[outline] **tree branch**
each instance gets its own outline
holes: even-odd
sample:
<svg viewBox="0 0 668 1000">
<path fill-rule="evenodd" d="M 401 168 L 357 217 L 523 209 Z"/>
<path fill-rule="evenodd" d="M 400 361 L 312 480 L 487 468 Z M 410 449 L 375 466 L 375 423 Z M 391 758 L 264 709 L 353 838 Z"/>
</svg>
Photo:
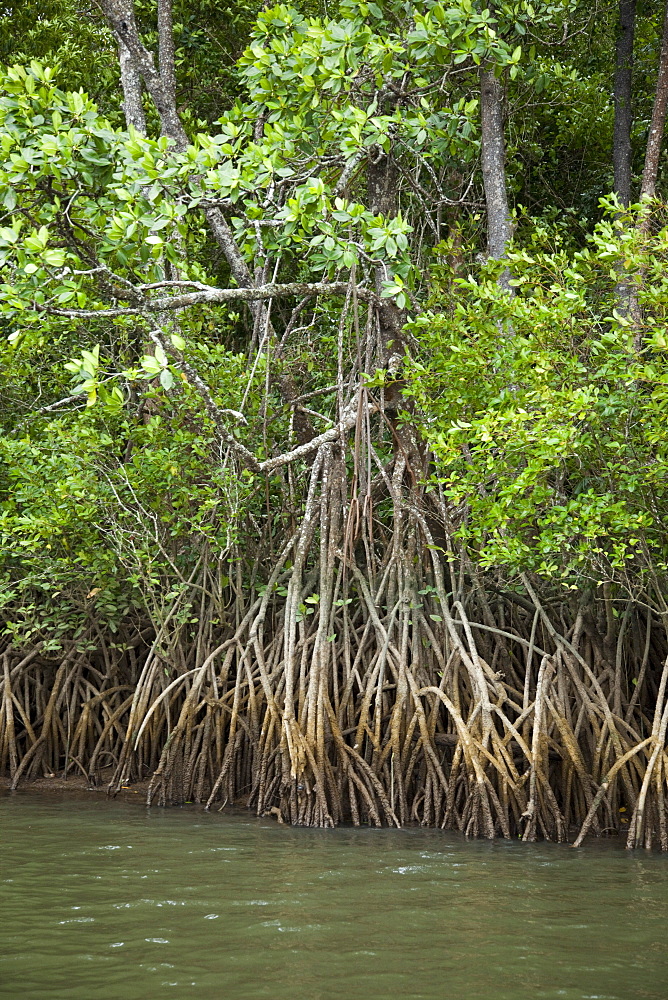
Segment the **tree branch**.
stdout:
<svg viewBox="0 0 668 1000">
<path fill-rule="evenodd" d="M 346 296 L 349 286 L 347 282 L 320 282 L 306 283 L 295 282 L 282 284 L 271 283 L 256 287 L 234 288 L 217 288 L 213 286 L 201 285 L 197 291 L 176 296 L 169 296 L 146 300 L 144 305 L 95 310 L 79 309 L 67 309 L 35 304 L 35 308 L 41 312 L 76 319 L 108 318 L 180 310 L 203 304 L 222 304 L 235 301 L 260 302 L 275 298 L 290 296 L 311 296 L 315 295 Z M 358 299 L 377 303 L 378 299 L 374 293 L 359 286 L 356 291 Z"/>
<path fill-rule="evenodd" d="M 223 417 L 232 414 L 236 420 L 243 419 L 240 413 L 219 408 L 212 397 L 207 385 L 194 368 L 185 359 L 182 353 L 171 344 L 160 329 L 154 329 L 149 335 L 156 345 L 160 346 L 166 355 L 173 357 L 188 379 L 197 389 L 205 405 L 206 411 L 214 423 L 221 440 L 233 450 L 245 467 L 256 473 L 266 473 L 305 457 L 318 449 L 323 445 L 336 441 L 356 424 L 358 417 L 360 390 L 359 388 L 342 414 L 341 420 L 328 430 L 289 452 L 258 462 L 256 456 L 232 435 L 227 427 Z M 371 404 L 368 412 L 374 412 L 377 408 L 376 404 Z"/>
<path fill-rule="evenodd" d="M 160 329 L 154 329 L 149 335 L 156 345 L 162 348 L 165 354 L 174 357 L 188 379 L 197 389 L 204 403 L 207 413 L 214 423 L 221 441 L 233 450 L 247 468 L 256 473 L 262 471 L 255 455 L 233 436 L 228 429 L 224 420 L 225 411 L 221 410 L 215 402 L 206 384 L 193 367 L 186 361 L 181 352 L 174 348 Z"/>
<path fill-rule="evenodd" d="M 354 427 L 358 419 L 359 399 L 359 390 L 345 409 L 339 422 L 327 431 L 287 453 L 267 459 L 259 464 L 259 471 L 268 472 L 297 460 L 305 457 L 325 444 L 339 440 L 342 435 Z M 376 411 L 378 407 L 374 404 L 370 404 L 368 410 L 370 414 Z"/>
<path fill-rule="evenodd" d="M 187 148 L 189 141 L 180 119 L 169 79 L 165 82 L 155 66 L 153 57 L 140 40 L 133 14 L 133 0 L 96 0 L 118 40 L 129 51 L 159 114 L 162 134 L 173 140 L 177 151 L 182 152 Z M 237 246 L 232 233 L 224 217 L 217 208 L 205 209 L 205 216 L 213 234 L 224 253 L 235 279 L 240 285 L 249 286 L 253 284 L 252 276 Z M 168 14 L 163 10 L 163 28 L 166 32 Z M 169 54 L 165 53 L 166 61 Z"/>
</svg>

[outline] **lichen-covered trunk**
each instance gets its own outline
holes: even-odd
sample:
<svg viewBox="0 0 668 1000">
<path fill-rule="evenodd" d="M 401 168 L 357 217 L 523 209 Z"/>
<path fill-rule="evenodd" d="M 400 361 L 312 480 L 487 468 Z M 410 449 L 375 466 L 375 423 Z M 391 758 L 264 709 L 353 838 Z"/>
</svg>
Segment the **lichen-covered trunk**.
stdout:
<svg viewBox="0 0 668 1000">
<path fill-rule="evenodd" d="M 132 127 L 141 134 L 146 134 L 146 122 L 142 99 L 142 79 L 134 58 L 127 45 L 118 37 L 118 49 L 120 69 L 121 85 L 123 93 L 123 108 L 128 129 Z M 118 12 L 123 22 L 130 25 L 132 30 L 136 30 L 133 3 L 129 1 L 118 3 Z"/>
<path fill-rule="evenodd" d="M 501 260 L 505 257 L 508 245 L 512 237 L 512 224 L 507 195 L 505 159 L 503 85 L 490 66 L 482 69 L 480 74 L 481 140 L 482 169 L 486 207 L 488 253 L 493 260 Z M 500 278 L 500 284 L 512 294 L 509 269 L 505 269 Z"/>
</svg>

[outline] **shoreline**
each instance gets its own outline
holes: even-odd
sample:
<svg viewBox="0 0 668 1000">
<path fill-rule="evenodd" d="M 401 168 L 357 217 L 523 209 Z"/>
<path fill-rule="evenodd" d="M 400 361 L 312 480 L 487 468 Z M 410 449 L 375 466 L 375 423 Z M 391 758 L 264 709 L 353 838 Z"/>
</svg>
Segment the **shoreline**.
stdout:
<svg viewBox="0 0 668 1000">
<path fill-rule="evenodd" d="M 73 775 L 66 778 L 53 774 L 23 782 L 12 793 L 11 786 L 11 779 L 0 775 L 0 798 L 12 795 L 32 792 L 41 794 L 68 793 L 74 798 L 87 798 L 95 796 L 112 801 L 116 800 L 145 803 L 149 782 L 145 781 L 122 787 L 116 795 L 110 796 L 107 792 L 107 782 L 102 782 L 98 785 L 92 785 L 85 777 L 78 775 Z"/>
<path fill-rule="evenodd" d="M 146 795 L 149 785 L 149 779 L 128 786 L 124 786 L 113 796 L 108 794 L 106 781 L 94 787 L 82 776 L 63 777 L 54 775 L 34 779 L 21 784 L 13 793 L 10 788 L 11 780 L 4 776 L 0 776 L 0 802 L 5 798 L 16 795 L 54 796 L 67 797 L 73 801 L 82 801 L 96 798 L 100 801 L 133 803 L 151 809 L 186 809 L 194 811 L 204 811 L 204 804 L 187 801 L 180 805 L 150 806 L 146 805 Z M 589 834 L 581 846 L 598 847 L 617 845 L 622 848 L 625 831 L 610 830 L 600 836 Z M 255 819 L 278 820 L 276 814 L 266 814 L 261 818 L 238 803 L 212 809 L 212 813 L 224 812 L 230 815 L 252 815 Z M 558 842 L 544 839 L 533 843 L 552 844 L 563 847 L 573 847 L 577 830 L 571 830 L 573 840 Z M 398 832 L 414 829 L 434 829 L 409 824 L 398 828 Z M 503 837 L 496 837 L 491 843 L 509 843 Z M 447 835 L 457 835 L 458 831 L 442 830 Z M 471 843 L 481 843 L 481 838 L 470 838 Z M 276 825 L 288 826 L 279 820 Z M 364 827 L 350 827 L 350 829 L 361 829 Z M 657 853 L 654 847 L 650 853 Z M 290 827 L 297 830 L 301 827 Z"/>
</svg>

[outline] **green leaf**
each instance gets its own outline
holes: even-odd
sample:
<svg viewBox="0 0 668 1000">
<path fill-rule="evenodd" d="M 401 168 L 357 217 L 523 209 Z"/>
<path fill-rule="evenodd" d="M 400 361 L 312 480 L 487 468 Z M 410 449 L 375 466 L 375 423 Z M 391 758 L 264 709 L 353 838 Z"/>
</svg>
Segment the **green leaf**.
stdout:
<svg viewBox="0 0 668 1000">
<path fill-rule="evenodd" d="M 155 349 L 155 358 L 159 365 L 163 367 L 167 365 L 167 358 L 163 348 L 158 344 Z"/>
<path fill-rule="evenodd" d="M 153 377 L 161 373 L 162 367 L 155 357 L 149 355 L 142 358 L 140 363 L 145 372 L 150 376 Z"/>
</svg>

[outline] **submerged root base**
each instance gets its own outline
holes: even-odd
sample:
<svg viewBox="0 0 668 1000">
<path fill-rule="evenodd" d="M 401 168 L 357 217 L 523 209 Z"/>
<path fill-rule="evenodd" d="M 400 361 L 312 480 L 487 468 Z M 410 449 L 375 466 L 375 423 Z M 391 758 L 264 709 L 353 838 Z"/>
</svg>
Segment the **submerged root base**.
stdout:
<svg viewBox="0 0 668 1000">
<path fill-rule="evenodd" d="M 307 826 L 419 824 L 462 831 L 466 836 L 582 841 L 586 834 L 623 833 L 629 846 L 668 847 L 666 806 L 668 698 L 665 636 L 634 611 L 635 625 L 651 637 L 638 645 L 631 628 L 612 665 L 601 658 L 602 645 L 584 614 L 558 634 L 536 598 L 537 611 L 506 603 L 501 618 L 473 624 L 474 590 L 467 601 L 449 601 L 436 574 L 420 596 L 415 581 L 401 581 L 401 567 L 389 558 L 373 592 L 354 566 L 335 554 L 334 570 L 314 605 L 305 605 L 314 575 L 293 594 L 294 570 L 283 602 L 260 596 L 228 636 L 205 652 L 200 640 L 190 649 L 160 641 L 115 652 L 104 645 L 93 652 L 74 646 L 54 664 L 36 649 L 22 655 L 10 649 L 2 657 L 3 692 L 0 707 L 0 768 L 15 786 L 45 774 L 81 774 L 98 785 L 105 775 L 112 795 L 123 785 L 149 778 L 148 802 L 159 805 L 199 802 L 217 808 L 237 802 L 291 824 Z"/>
<path fill-rule="evenodd" d="M 78 771 L 96 783 L 113 768 L 109 791 L 149 777 L 148 802 L 160 805 L 201 802 L 211 807 L 240 802 L 289 824 L 308 826 L 418 824 L 462 831 L 467 836 L 581 841 L 587 834 L 626 833 L 628 846 L 668 846 L 666 730 L 668 726 L 668 649 L 661 596 L 616 610 L 609 586 L 573 605 L 572 595 L 543 604 L 529 577 L 522 578 L 523 593 L 504 592 L 499 575 L 486 579 L 451 541 L 447 505 L 414 485 L 426 476 L 407 471 L 421 462 L 419 449 L 406 437 L 392 463 L 380 471 L 393 508 L 392 525 L 376 520 L 370 500 L 372 481 L 349 483 L 341 446 L 323 443 L 310 471 L 302 521 L 279 553 L 262 538 L 251 580 L 261 566 L 266 586 L 249 592 L 241 569 L 249 553 L 233 551 L 226 577 L 205 552 L 164 618 L 109 644 L 96 623 L 55 662 L 39 649 L 3 651 L 0 711 L 0 773 L 9 773 L 13 786 L 42 774 Z"/>
</svg>

